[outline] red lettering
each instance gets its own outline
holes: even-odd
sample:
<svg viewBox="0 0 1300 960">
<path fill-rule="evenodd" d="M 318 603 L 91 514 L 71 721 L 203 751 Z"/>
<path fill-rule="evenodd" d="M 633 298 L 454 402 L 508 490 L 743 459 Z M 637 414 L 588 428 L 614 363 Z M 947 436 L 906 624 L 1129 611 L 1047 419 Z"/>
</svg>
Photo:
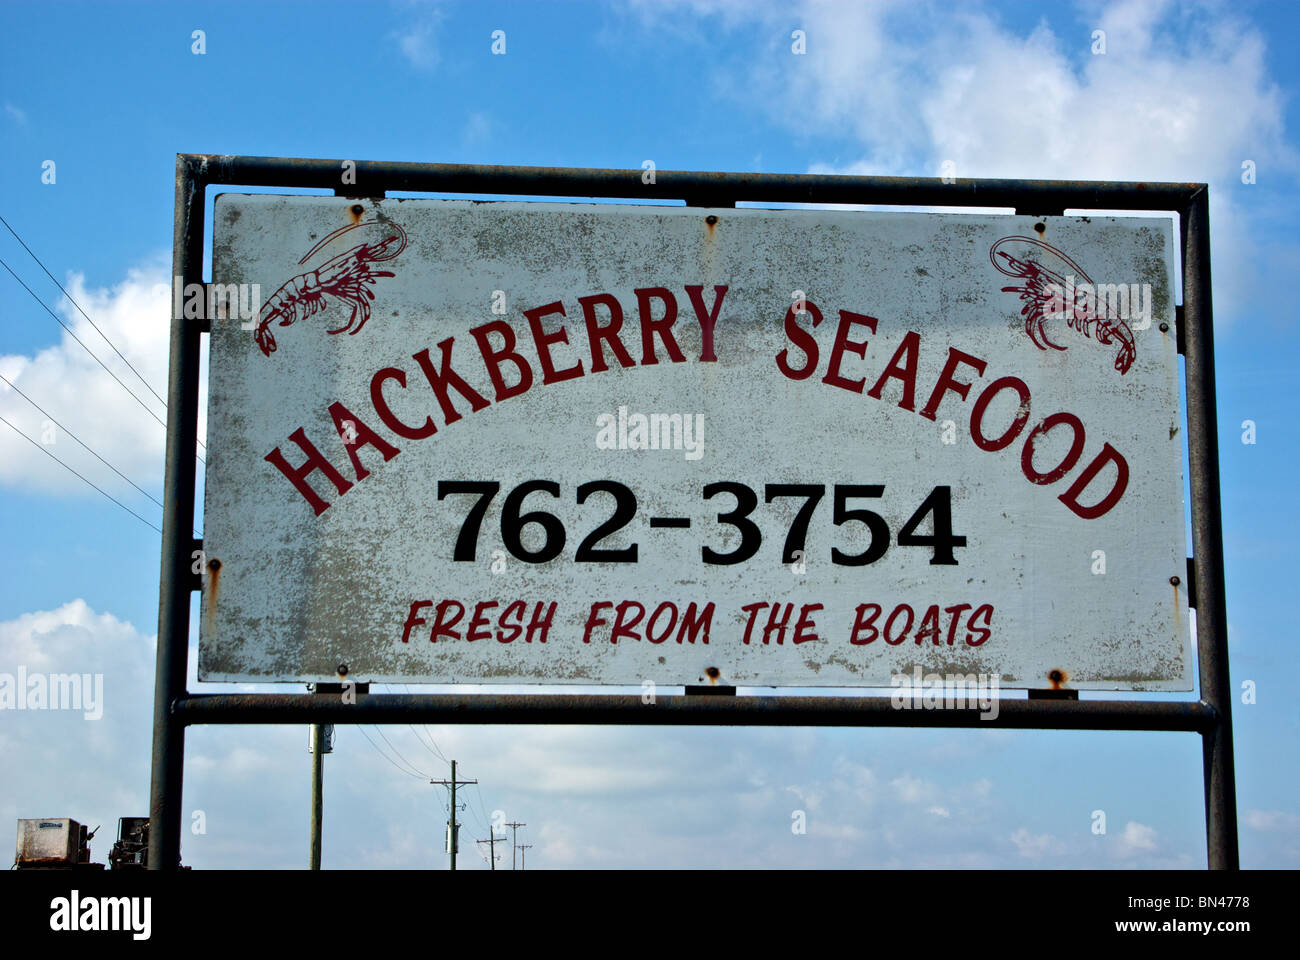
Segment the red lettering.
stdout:
<svg viewBox="0 0 1300 960">
<path fill-rule="evenodd" d="M 920 339 L 918 332 L 908 331 L 883 373 L 870 390 L 867 391 L 867 395 L 878 400 L 882 399 L 882 393 L 885 383 L 892 378 L 897 379 L 903 384 L 903 395 L 898 407 L 913 412 Z"/>
<path fill-rule="evenodd" d="M 955 633 L 958 627 L 962 612 L 968 609 L 972 606 L 964 603 L 945 608 L 943 612 L 953 615 L 950 621 L 947 642 L 948 645 L 954 645 Z"/>
<path fill-rule="evenodd" d="M 556 372 L 550 353 L 550 345 L 557 343 L 568 344 L 567 330 L 562 326 L 556 333 L 544 334 L 540 318 L 557 313 L 564 317 L 565 311 L 561 302 L 557 301 L 544 306 L 524 311 L 537 349 L 543 373 L 542 381 L 544 385 L 568 380 L 583 376 L 584 371 L 580 361 L 575 366 Z"/>
<path fill-rule="evenodd" d="M 816 625 L 811 616 L 816 610 L 823 609 L 824 605 L 817 602 L 817 604 L 806 604 L 801 607 L 800 619 L 797 621 L 792 643 L 797 644 L 809 641 L 814 641 L 819 639 L 816 633 L 804 634 L 805 627 L 815 630 Z"/>
<path fill-rule="evenodd" d="M 490 378 L 495 389 L 497 402 L 526 392 L 532 386 L 533 376 L 531 368 L 524 358 L 515 350 L 516 340 L 513 330 L 506 322 L 497 320 L 470 329 L 470 334 L 476 339 Z M 511 362 L 519 372 L 519 382 L 512 387 L 506 385 L 500 369 L 502 362 Z M 500 351 L 493 350 L 488 335 L 494 332 L 502 337 L 503 345 Z"/>
<path fill-rule="evenodd" d="M 298 445 L 307 458 L 306 463 L 297 468 L 290 468 L 279 446 L 263 458 L 282 472 L 312 507 L 317 517 L 331 505 L 319 497 L 305 479 L 315 470 L 320 469 L 334 486 L 340 496 L 346 493 L 352 486 L 317 449 L 306 437 L 304 429 L 299 427 L 288 438 Z"/>
<path fill-rule="evenodd" d="M 409 609 L 408 617 L 403 626 L 402 642 L 405 643 L 409 642 L 410 633 L 413 627 L 425 624 L 427 620 L 417 616 L 418 611 L 423 607 L 432 606 L 432 601 L 426 600 L 412 602 Z"/>
<path fill-rule="evenodd" d="M 829 360 L 827 373 L 822 382 L 852 392 L 861 393 L 866 379 L 848 380 L 840 375 L 840 365 L 846 350 L 864 359 L 868 341 L 849 341 L 850 328 L 856 324 L 865 326 L 874 334 L 876 330 L 877 318 L 840 310 L 840 319 Z"/>
<path fill-rule="evenodd" d="M 777 645 L 783 645 L 785 631 L 793 611 L 793 603 L 785 604 L 773 604 L 769 612 L 768 621 L 763 632 L 763 643 L 768 645 L 770 636 L 774 631 L 777 635 Z M 784 616 L 778 619 L 779 612 L 784 605 L 785 611 Z"/>
<path fill-rule="evenodd" d="M 532 643 L 535 630 L 540 631 L 541 635 L 538 642 L 545 643 L 551 627 L 557 606 L 557 602 L 552 602 L 546 610 L 545 615 L 541 614 L 545 606 L 540 601 L 535 604 L 534 613 L 528 625 L 525 637 L 525 643 Z"/>
<path fill-rule="evenodd" d="M 978 630 L 982 635 L 978 640 L 973 640 L 971 632 L 967 634 L 966 643 L 970 646 L 978 646 L 987 641 L 990 635 L 991 618 L 994 611 L 993 605 L 983 604 L 975 609 L 968 622 L 968 626 L 972 629 Z M 976 627 L 976 621 L 982 616 L 985 622 L 985 627 Z"/>
<path fill-rule="evenodd" d="M 380 370 L 371 378 L 370 392 L 372 403 L 382 422 L 397 435 L 407 439 L 416 440 L 424 439 L 436 432 L 436 427 L 431 417 L 427 417 L 425 422 L 420 428 L 413 428 L 406 425 L 393 414 L 383 395 L 382 389 L 386 380 L 396 380 L 402 388 L 406 389 L 406 373 L 399 368 L 387 367 Z"/>
<path fill-rule="evenodd" d="M 954 348 L 950 348 L 948 357 L 935 388 L 920 415 L 932 421 L 936 419 L 936 412 L 943 397 L 949 390 L 965 400 L 971 388 L 971 384 L 957 381 L 953 377 L 959 364 L 964 364 L 975 369 L 977 375 L 982 375 L 987 365 L 985 361 L 965 353 Z"/>
<path fill-rule="evenodd" d="M 439 371 L 434 370 L 427 348 L 413 355 L 413 359 L 419 364 L 437 398 L 447 424 L 454 423 L 463 416 L 455 409 L 450 399 L 448 388 L 453 387 L 466 399 L 470 402 L 472 412 L 476 412 L 489 406 L 490 402 L 475 390 L 451 368 L 450 363 L 454 338 L 448 338 L 438 344 L 441 354 L 441 366 Z"/>
<path fill-rule="evenodd" d="M 515 615 L 520 623 L 508 625 L 512 633 L 507 637 L 499 627 L 496 633 L 496 639 L 501 643 L 509 643 L 517 639 L 523 631 L 522 623 L 523 619 L 523 614 L 526 609 L 526 601 L 516 600 L 507 606 L 503 612 L 498 622 L 500 627 L 507 626 L 507 618 Z"/>
<path fill-rule="evenodd" d="M 887 644 L 894 645 L 901 644 L 906 638 L 907 634 L 910 630 L 914 620 L 914 612 L 910 605 L 900 603 L 891 613 L 885 624 L 884 637 Z M 897 639 L 891 639 L 892 633 L 892 627 L 896 617 L 905 610 L 907 617 L 907 621 Z"/>
<path fill-rule="evenodd" d="M 656 609 L 647 623 L 646 638 L 652 643 L 662 643 L 670 636 L 677 623 L 678 613 L 676 606 L 670 602 L 663 602 Z M 657 639 L 654 635 L 656 621 L 664 610 L 671 610 L 671 620 L 667 627 Z"/>
<path fill-rule="evenodd" d="M 714 329 L 723 299 L 728 289 L 726 285 L 714 285 L 715 301 L 712 311 L 706 311 L 702 295 L 703 285 L 687 285 L 685 289 L 689 296 L 701 328 L 701 362 L 716 362 L 716 356 L 714 352 Z"/>
<path fill-rule="evenodd" d="M 920 645 L 925 637 L 930 637 L 935 645 L 939 645 L 941 632 L 939 625 L 939 608 L 936 603 L 928 608 L 922 619 L 915 637 L 915 643 Z"/>
<path fill-rule="evenodd" d="M 1098 456 L 1086 467 L 1068 490 L 1058 498 L 1077 515 L 1085 519 L 1096 519 L 1108 512 L 1118 503 L 1126 490 L 1129 476 L 1129 469 L 1125 458 L 1107 442 Z M 1094 506 L 1086 507 L 1078 503 L 1078 498 L 1097 476 L 1108 461 L 1114 462 L 1117 470 L 1116 481 L 1110 492 Z"/>
<path fill-rule="evenodd" d="M 602 608 L 612 608 L 613 604 L 610 602 L 601 602 L 593 603 L 590 608 L 584 631 L 583 643 L 590 643 L 591 634 L 593 629 L 598 626 L 604 625 L 608 622 L 599 616 L 599 610 Z"/>
<path fill-rule="evenodd" d="M 798 325 L 796 308 L 793 303 L 784 316 L 784 331 L 788 339 L 806 355 L 807 361 L 803 367 L 797 370 L 790 366 L 787 359 L 788 353 L 786 349 L 782 349 L 776 356 L 776 363 L 783 374 L 789 379 L 799 381 L 806 379 L 814 373 L 819 361 L 819 350 L 815 339 L 812 334 Z M 823 321 L 822 313 L 812 301 L 803 301 L 806 310 L 812 317 L 811 325 L 814 329 Z"/>
<path fill-rule="evenodd" d="M 749 644 L 751 638 L 752 630 L 755 624 L 757 615 L 760 610 L 768 606 L 766 602 L 758 602 L 743 606 L 741 610 L 749 614 L 742 640 L 743 644 Z"/>
<path fill-rule="evenodd" d="M 463 617 L 466 608 L 456 600 L 445 600 L 437 604 L 435 610 L 436 616 L 430 636 L 431 641 L 436 643 L 439 636 L 448 636 L 453 639 L 460 639 L 460 634 L 453 629 Z M 453 605 L 456 609 L 455 616 L 448 622 L 445 617 L 446 613 Z"/>
<path fill-rule="evenodd" d="M 874 641 L 879 635 L 879 631 L 875 628 L 874 623 L 882 611 L 881 605 L 873 603 L 857 605 L 855 620 L 850 639 L 850 644 L 861 645 L 867 645 Z M 858 639 L 859 633 L 862 629 L 871 629 L 871 636 L 866 639 Z M 871 616 L 864 620 L 864 613 L 868 610 L 872 610 Z"/>
<path fill-rule="evenodd" d="M 1049 416 L 1036 426 L 1027 439 L 1022 450 L 1021 463 L 1023 473 L 1030 482 L 1040 485 L 1048 485 L 1062 478 L 1075 465 L 1082 453 L 1085 442 L 1084 427 L 1078 417 L 1072 414 L 1062 412 Z M 1059 424 L 1068 424 L 1074 432 L 1074 438 L 1069 451 L 1059 465 L 1047 473 L 1039 473 L 1033 466 L 1034 443 L 1040 435 L 1045 434 Z"/>
<path fill-rule="evenodd" d="M 678 310 L 675 298 L 670 291 L 662 287 L 639 288 L 634 291 L 637 297 L 640 315 L 643 353 L 642 365 L 654 365 L 658 363 L 653 342 L 656 333 L 665 347 L 672 362 L 677 363 L 684 362 L 685 358 L 675 340 L 671 331 L 676 319 Z M 651 298 L 657 298 L 665 304 L 665 316 L 659 320 L 652 320 Z"/>
<path fill-rule="evenodd" d="M 481 639 L 486 640 L 491 638 L 491 633 L 485 630 L 481 631 L 475 630 L 478 626 L 488 624 L 488 619 L 482 616 L 483 609 L 498 606 L 498 601 L 482 601 L 475 605 L 474 612 L 468 626 L 466 634 L 466 641 L 473 642 Z"/>
<path fill-rule="evenodd" d="M 635 601 L 623 601 L 615 608 L 616 619 L 612 629 L 610 643 L 617 643 L 620 636 L 632 639 L 640 639 L 633 630 L 644 616 L 645 610 L 643 605 Z M 625 623 L 625 613 L 632 607 L 637 607 L 636 616 L 629 622 Z"/>
<path fill-rule="evenodd" d="M 364 446 L 374 446 L 382 455 L 385 463 L 400 453 L 399 449 L 389 444 L 362 422 L 340 402 L 334 402 L 328 409 L 354 468 L 357 483 L 369 476 L 369 472 L 361 463 L 357 452 Z"/>
<path fill-rule="evenodd" d="M 617 336 L 623 322 L 623 314 L 621 306 L 616 298 L 609 294 L 599 294 L 580 298 L 578 303 L 582 306 L 592 360 L 592 373 L 602 372 L 608 369 L 600 342 L 608 343 L 623 368 L 634 366 L 634 362 Z M 610 323 L 603 327 L 599 325 L 595 313 L 595 307 L 598 303 L 604 306 L 610 311 Z"/>
<path fill-rule="evenodd" d="M 970 434 L 977 447 L 986 452 L 996 452 L 1011 444 L 1023 429 L 1029 418 L 1030 412 L 1030 392 L 1028 386 L 1019 378 L 1012 376 L 1005 376 L 990 383 L 977 399 L 972 409 L 970 420 Z M 982 430 L 982 419 L 995 394 L 1008 387 L 1016 391 L 1020 399 L 1019 409 L 1016 418 L 1010 426 L 1001 436 L 994 440 L 987 439 Z"/>
<path fill-rule="evenodd" d="M 701 612 L 697 613 L 697 603 L 691 602 L 682 614 L 681 625 L 676 640 L 678 644 L 682 643 L 684 637 L 688 643 L 694 644 L 699 633 L 703 630 L 703 638 L 701 642 L 706 645 L 709 643 L 709 634 L 715 606 L 715 602 L 708 602 Z"/>
</svg>

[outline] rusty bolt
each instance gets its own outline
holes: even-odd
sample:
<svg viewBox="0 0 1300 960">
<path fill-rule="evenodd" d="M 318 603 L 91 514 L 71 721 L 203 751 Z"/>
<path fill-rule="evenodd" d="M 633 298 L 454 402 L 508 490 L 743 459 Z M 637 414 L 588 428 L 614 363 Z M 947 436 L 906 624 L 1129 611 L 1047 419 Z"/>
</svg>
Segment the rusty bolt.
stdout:
<svg viewBox="0 0 1300 960">
<path fill-rule="evenodd" d="M 219 559 L 214 558 L 209 560 L 207 565 L 209 569 L 215 572 L 220 569 L 222 565 Z"/>
<path fill-rule="evenodd" d="M 1180 585 L 1181 581 L 1179 577 L 1175 575 L 1171 577 L 1169 581 L 1172 585 L 1176 587 Z"/>
<path fill-rule="evenodd" d="M 1168 332 L 1169 328 L 1169 324 L 1166 322 L 1160 322 L 1159 329 L 1163 332 Z"/>
<path fill-rule="evenodd" d="M 710 215 L 706 217 L 706 223 L 710 225 L 715 225 L 718 221 L 717 215 Z"/>
<path fill-rule="evenodd" d="M 1034 228 L 1036 232 L 1043 233 L 1046 231 L 1046 227 L 1045 223 L 1035 223 Z"/>
<path fill-rule="evenodd" d="M 360 204 L 356 204 L 351 207 L 351 212 L 356 215 L 361 215 L 364 211 L 364 207 Z"/>
<path fill-rule="evenodd" d="M 343 663 L 338 666 L 337 670 L 338 676 L 347 676 L 349 672 L 349 667 L 347 663 Z"/>
</svg>

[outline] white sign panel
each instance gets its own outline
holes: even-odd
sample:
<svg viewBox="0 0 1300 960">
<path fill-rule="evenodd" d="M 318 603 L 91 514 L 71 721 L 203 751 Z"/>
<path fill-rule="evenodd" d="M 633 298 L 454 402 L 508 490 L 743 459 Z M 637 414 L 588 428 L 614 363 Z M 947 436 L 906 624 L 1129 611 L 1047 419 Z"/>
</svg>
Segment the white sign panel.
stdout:
<svg viewBox="0 0 1300 960">
<path fill-rule="evenodd" d="M 199 676 L 205 680 L 337 680 L 635 685 L 884 686 L 903 673 L 983 674 L 1020 688 L 1191 690 L 1181 430 L 1169 220 L 730 209 L 615 205 L 221 195 L 215 203 L 214 282 L 244 302 L 212 320 Z"/>
</svg>

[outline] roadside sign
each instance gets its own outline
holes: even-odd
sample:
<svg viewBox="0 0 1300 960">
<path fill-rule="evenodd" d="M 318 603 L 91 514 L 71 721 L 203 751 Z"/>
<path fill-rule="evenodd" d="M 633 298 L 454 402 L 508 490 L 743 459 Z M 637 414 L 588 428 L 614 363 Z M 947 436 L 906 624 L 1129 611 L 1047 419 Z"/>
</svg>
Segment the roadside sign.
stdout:
<svg viewBox="0 0 1300 960">
<path fill-rule="evenodd" d="M 258 308 L 211 320 L 200 679 L 302 682 L 335 679 L 452 683 L 701 684 L 790 687 L 884 686 L 913 671 L 989 675 L 1008 687 L 1190 691 L 1183 457 L 1170 219 L 784 210 L 222 194 L 215 203 L 213 284 L 260 295 Z"/>
</svg>

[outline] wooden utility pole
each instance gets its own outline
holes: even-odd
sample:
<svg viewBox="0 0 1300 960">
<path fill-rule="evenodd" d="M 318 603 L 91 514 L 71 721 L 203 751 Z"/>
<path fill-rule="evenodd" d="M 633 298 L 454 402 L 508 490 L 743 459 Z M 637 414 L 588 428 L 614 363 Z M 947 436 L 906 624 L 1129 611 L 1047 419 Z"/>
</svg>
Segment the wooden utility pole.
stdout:
<svg viewBox="0 0 1300 960">
<path fill-rule="evenodd" d="M 313 755 L 312 778 L 312 795 L 310 817 L 310 837 L 309 870 L 319 870 L 321 861 L 321 844 L 323 813 L 323 755 L 332 750 L 333 725 L 314 724 L 310 729 L 309 747 Z"/>
<path fill-rule="evenodd" d="M 504 825 L 512 828 L 512 870 L 516 868 L 515 850 L 517 849 L 517 829 L 527 824 L 520 822 L 511 822 Z"/>
<path fill-rule="evenodd" d="M 456 788 L 458 784 L 476 784 L 478 780 L 456 780 L 456 761 L 450 761 L 451 769 L 451 780 L 430 780 L 431 784 L 450 786 L 450 808 L 449 831 L 450 869 L 454 871 L 456 867 L 456 862 L 458 839 L 458 825 L 456 817 Z"/>
<path fill-rule="evenodd" d="M 490 869 L 495 870 L 495 842 L 505 842 L 506 837 L 497 838 L 490 830 L 490 837 L 486 840 L 477 840 L 476 843 L 480 843 L 488 842 L 490 846 Z"/>
<path fill-rule="evenodd" d="M 531 848 L 532 844 L 519 845 L 520 852 L 521 850 L 520 856 L 521 870 L 526 869 L 526 849 Z"/>
</svg>

